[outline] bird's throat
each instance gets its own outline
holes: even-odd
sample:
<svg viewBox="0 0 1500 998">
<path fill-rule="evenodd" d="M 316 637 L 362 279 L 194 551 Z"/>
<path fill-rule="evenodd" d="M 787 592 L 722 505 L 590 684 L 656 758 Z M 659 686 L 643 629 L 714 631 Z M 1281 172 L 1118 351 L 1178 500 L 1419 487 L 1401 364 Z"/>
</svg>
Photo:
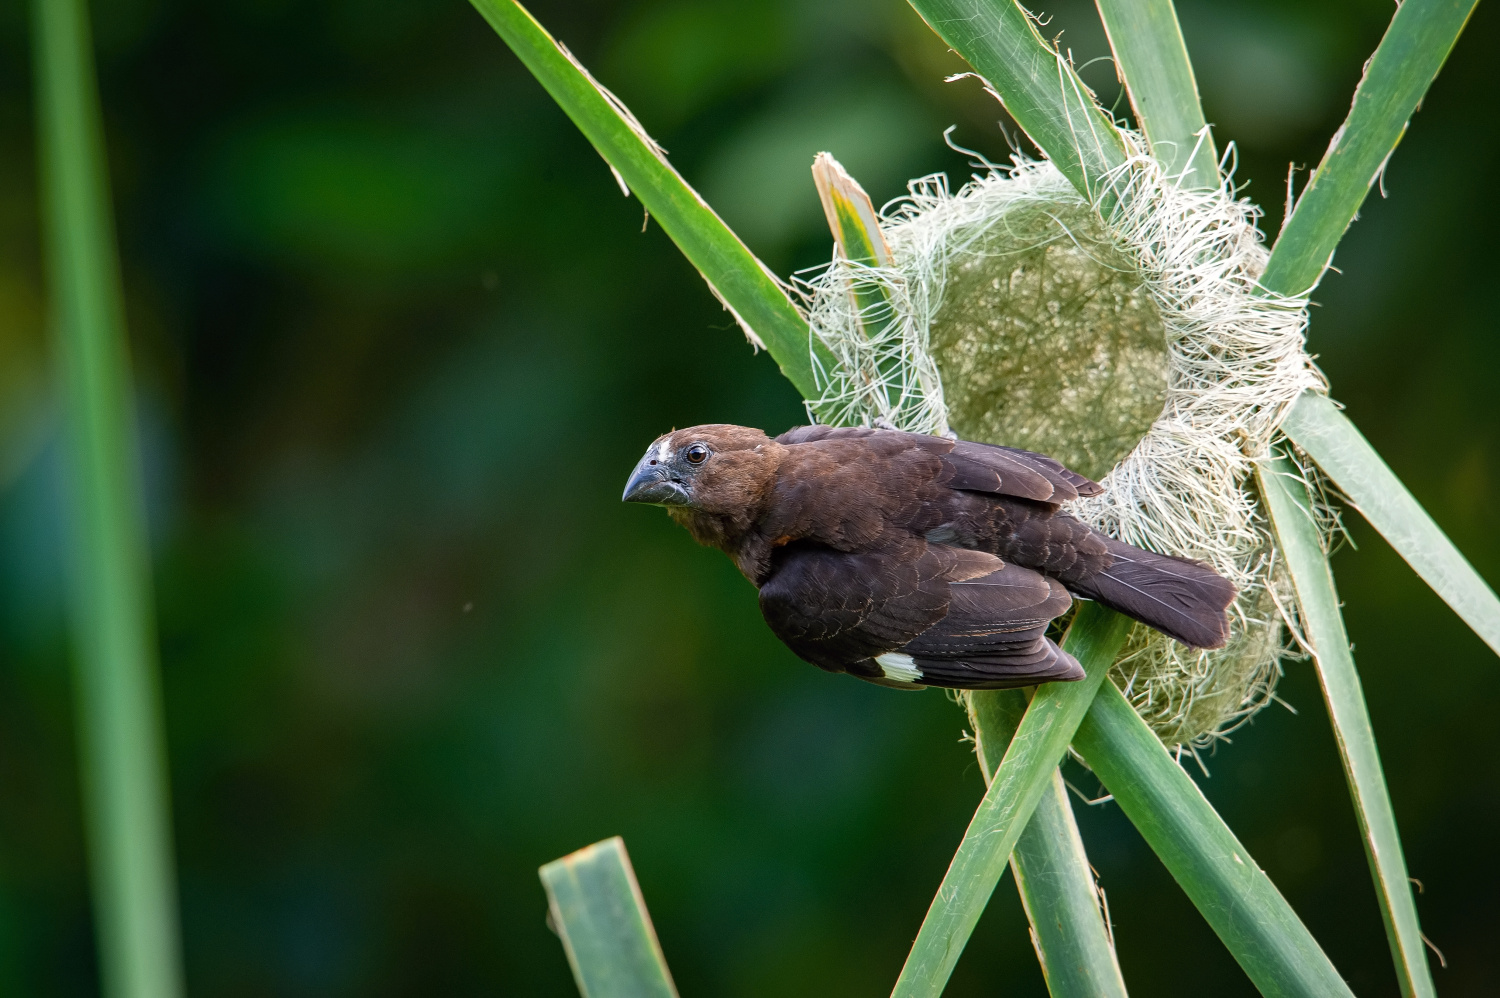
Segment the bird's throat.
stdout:
<svg viewBox="0 0 1500 998">
<path fill-rule="evenodd" d="M 769 568 L 772 546 L 746 517 L 725 515 L 684 507 L 667 507 L 669 514 L 675 522 L 687 529 L 698 543 L 721 550 L 728 555 L 747 578 L 758 586 L 763 582 Z"/>
</svg>

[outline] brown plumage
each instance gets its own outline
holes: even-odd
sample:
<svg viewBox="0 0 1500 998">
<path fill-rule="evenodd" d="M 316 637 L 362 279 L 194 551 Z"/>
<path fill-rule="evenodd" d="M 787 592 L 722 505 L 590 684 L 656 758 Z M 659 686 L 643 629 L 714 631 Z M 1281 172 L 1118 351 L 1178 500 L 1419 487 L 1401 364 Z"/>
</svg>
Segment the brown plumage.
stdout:
<svg viewBox="0 0 1500 998">
<path fill-rule="evenodd" d="M 897 687 L 1004 688 L 1083 677 L 1079 665 L 1044 635 L 1048 624 L 1071 606 L 1071 593 L 1101 602 L 1194 647 L 1220 647 L 1226 639 L 1226 610 L 1235 588 L 1205 564 L 1145 551 L 1105 536 L 1067 513 L 1060 503 L 1101 492 L 1102 487 L 1047 457 L 1025 451 L 884 429 L 801 427 L 771 439 L 758 429 L 711 423 L 659 437 L 637 465 L 623 499 L 661 505 L 701 543 L 723 549 L 760 591 L 760 605 L 769 626 L 797 655 L 822 668 Z"/>
</svg>

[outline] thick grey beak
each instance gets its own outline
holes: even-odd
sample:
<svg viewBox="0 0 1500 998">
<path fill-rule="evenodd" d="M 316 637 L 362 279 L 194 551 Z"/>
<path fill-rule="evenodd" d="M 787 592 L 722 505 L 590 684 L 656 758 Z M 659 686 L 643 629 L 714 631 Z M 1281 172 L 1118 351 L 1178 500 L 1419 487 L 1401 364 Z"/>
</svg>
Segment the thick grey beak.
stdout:
<svg viewBox="0 0 1500 998">
<path fill-rule="evenodd" d="M 636 467 L 627 483 L 621 501 L 628 502 L 662 505 L 686 505 L 687 491 L 680 483 L 673 481 L 665 467 L 655 462 L 654 451 L 647 454 Z"/>
</svg>

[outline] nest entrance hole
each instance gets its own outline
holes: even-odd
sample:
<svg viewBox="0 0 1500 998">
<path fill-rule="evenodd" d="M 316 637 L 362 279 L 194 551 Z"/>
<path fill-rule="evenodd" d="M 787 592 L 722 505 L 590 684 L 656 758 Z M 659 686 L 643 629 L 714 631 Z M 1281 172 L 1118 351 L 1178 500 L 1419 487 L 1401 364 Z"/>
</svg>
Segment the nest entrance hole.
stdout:
<svg viewBox="0 0 1500 998">
<path fill-rule="evenodd" d="M 1049 455 L 1091 478 L 1100 479 L 1133 449 L 1162 411 L 1166 396 L 1169 360 L 1162 316 L 1130 259 L 1111 243 L 1096 213 L 1086 203 L 1032 202 L 1015 204 L 960 241 L 965 248 L 950 259 L 942 299 L 930 325 L 931 351 L 942 378 L 950 425 L 962 437 L 1032 450 Z"/>
</svg>

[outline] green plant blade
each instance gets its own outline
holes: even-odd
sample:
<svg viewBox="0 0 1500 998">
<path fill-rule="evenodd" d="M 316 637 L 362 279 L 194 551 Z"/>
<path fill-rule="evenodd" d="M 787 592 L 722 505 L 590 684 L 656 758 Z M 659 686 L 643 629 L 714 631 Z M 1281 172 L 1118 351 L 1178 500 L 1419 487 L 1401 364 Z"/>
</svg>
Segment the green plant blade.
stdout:
<svg viewBox="0 0 1500 998">
<path fill-rule="evenodd" d="M 1338 243 L 1394 149 L 1461 32 L 1478 0 L 1408 0 L 1398 5 L 1393 20 L 1375 52 L 1356 91 L 1350 113 L 1335 134 L 1323 158 L 1283 226 L 1260 282 L 1268 291 L 1284 294 L 1302 294 L 1319 281 Z"/>
<path fill-rule="evenodd" d="M 1012 871 L 1033 932 L 1033 941 L 1051 998 L 1124 998 L 1127 994 L 1101 904 L 1100 895 L 1070 806 L 1069 794 L 1060 771 L 1056 769 L 1012 853 Z"/>
<path fill-rule="evenodd" d="M 1359 512 L 1491 648 L 1500 654 L 1500 600 L 1349 420 L 1327 397 L 1307 392 L 1292 408 L 1281 429 L 1326 473 Z"/>
<path fill-rule="evenodd" d="M 548 896 L 551 924 L 561 938 L 581 994 L 586 998 L 674 998 L 678 995 L 668 970 L 623 841 L 619 836 L 594 844 L 541 867 L 539 873 Z"/>
<path fill-rule="evenodd" d="M 1123 998 L 1127 994 L 1095 883 L 1060 772 L 1056 771 L 1015 845 L 1010 859 L 1018 890 L 1032 928 L 1034 943 L 1051 998 Z M 1020 690 L 976 692 L 969 695 L 969 712 L 977 743 L 976 752 L 987 782 L 991 781 L 1026 710 L 1026 697 Z"/>
<path fill-rule="evenodd" d="M 1075 682 L 1046 684 L 1039 687 L 1003 757 L 933 901 L 892 993 L 897 998 L 933 998 L 941 993 L 999 879 L 1017 841 L 1044 792 L 1079 723 L 1122 646 L 1130 624 L 1127 619 L 1092 602 L 1081 603 L 1064 643 L 1086 671 L 1086 678 Z"/>
<path fill-rule="evenodd" d="M 520 5 L 509 0 L 472 0 L 473 6 L 511 48 L 616 173 L 617 178 L 633 192 L 709 284 L 710 288 L 757 344 L 764 346 L 793 385 L 809 400 L 819 396 L 810 353 L 820 346 L 811 341 L 807 322 L 778 281 L 668 163 L 664 154 L 618 100 L 601 87 L 563 47 Z"/>
<path fill-rule="evenodd" d="M 121 291 L 87 11 L 81 0 L 37 0 L 33 3 L 39 170 L 44 196 L 43 225 L 54 349 L 64 407 L 71 587 L 70 604 L 85 819 L 104 992 L 114 998 L 172 998 L 182 992 L 178 926 L 149 564 Z"/>
<path fill-rule="evenodd" d="M 1260 487 L 1298 598 L 1305 634 L 1313 649 L 1318 673 L 1352 795 L 1403 995 L 1431 998 L 1436 995 L 1428 964 L 1390 798 L 1383 774 L 1376 741 L 1340 611 L 1333 577 L 1319 538 L 1306 485 L 1288 460 L 1283 457 L 1257 468 Z"/>
<path fill-rule="evenodd" d="M 1011 0 L 909 0 L 928 25 L 985 80 L 1017 123 L 1079 191 L 1101 199 L 1107 214 L 1109 204 L 1102 182 L 1107 174 L 1125 161 L 1125 150 L 1116 128 L 1070 65 L 1042 40 L 1030 15 Z"/>
<path fill-rule="evenodd" d="M 1352 993 L 1299 918 L 1185 773 L 1113 684 L 1107 682 L 1094 700 L 1072 743 L 1197 907 L 1263 995 L 1308 998 L 1315 996 L 1352 998 Z"/>
<path fill-rule="evenodd" d="M 1219 184 L 1218 156 L 1202 110 L 1196 81 L 1172 0 L 1096 0 L 1119 72 L 1125 82 L 1136 117 L 1153 153 L 1186 188 L 1213 188 Z"/>
</svg>

